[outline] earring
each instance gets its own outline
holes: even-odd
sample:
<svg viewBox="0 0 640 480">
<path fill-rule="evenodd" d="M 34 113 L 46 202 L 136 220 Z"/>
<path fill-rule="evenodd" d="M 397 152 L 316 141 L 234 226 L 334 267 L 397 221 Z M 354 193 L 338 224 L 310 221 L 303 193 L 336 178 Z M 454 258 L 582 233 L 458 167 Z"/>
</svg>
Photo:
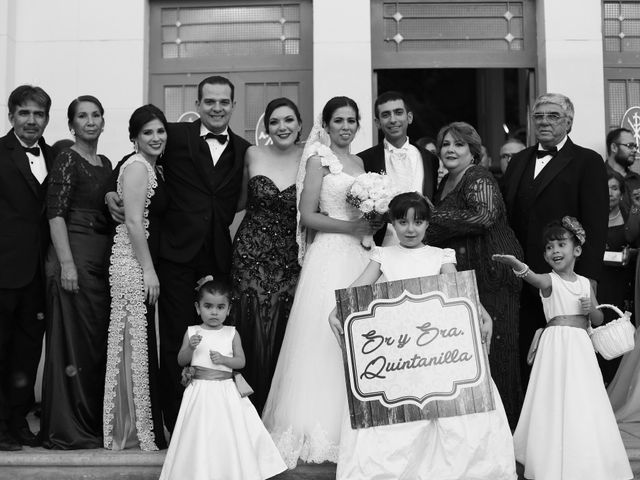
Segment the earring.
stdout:
<svg viewBox="0 0 640 480">
<path fill-rule="evenodd" d="M 75 136 L 76 134 L 75 130 L 73 129 L 71 129 L 70 132 L 72 136 Z"/>
<path fill-rule="evenodd" d="M 137 141 L 135 139 L 133 142 L 133 148 L 135 153 L 138 153 L 139 148 L 138 145 Z"/>
</svg>

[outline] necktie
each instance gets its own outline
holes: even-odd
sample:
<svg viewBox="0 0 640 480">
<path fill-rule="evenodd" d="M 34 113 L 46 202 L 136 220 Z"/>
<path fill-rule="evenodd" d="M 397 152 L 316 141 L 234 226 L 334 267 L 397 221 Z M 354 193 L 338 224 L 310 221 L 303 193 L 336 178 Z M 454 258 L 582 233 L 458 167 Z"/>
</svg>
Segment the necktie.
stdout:
<svg viewBox="0 0 640 480">
<path fill-rule="evenodd" d="M 40 148 L 38 147 L 23 147 L 23 150 L 26 152 L 31 154 L 35 156 L 40 156 Z"/>
<path fill-rule="evenodd" d="M 203 138 L 206 140 L 210 139 L 214 139 L 218 141 L 221 145 L 227 142 L 227 140 L 228 136 L 224 134 L 216 134 L 209 132 Z"/>
<path fill-rule="evenodd" d="M 536 158 L 542 158 L 548 155 L 550 155 L 552 158 L 556 156 L 558 152 L 557 147 L 551 147 L 550 149 L 546 150 L 537 150 L 536 153 Z"/>
</svg>

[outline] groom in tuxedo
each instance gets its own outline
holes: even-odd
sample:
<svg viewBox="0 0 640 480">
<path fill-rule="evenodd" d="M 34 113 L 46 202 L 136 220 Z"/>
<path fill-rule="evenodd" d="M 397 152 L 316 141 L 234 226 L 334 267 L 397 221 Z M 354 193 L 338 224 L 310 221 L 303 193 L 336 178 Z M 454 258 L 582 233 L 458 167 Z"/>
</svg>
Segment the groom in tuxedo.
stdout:
<svg viewBox="0 0 640 480">
<path fill-rule="evenodd" d="M 503 194 L 510 224 L 524 250 L 525 262 L 537 273 L 550 272 L 550 267 L 544 259 L 543 230 L 548 223 L 568 215 L 575 217 L 585 229 L 586 241 L 575 267 L 577 273 L 589 278 L 595 291 L 596 283 L 601 271 L 608 227 L 608 191 L 605 164 L 601 156 L 594 151 L 574 144 L 568 136 L 571 130 L 575 110 L 570 99 L 562 94 L 547 93 L 537 98 L 533 107 L 532 122 L 538 144 L 523 150 L 512 157 L 503 178 Z M 520 356 L 523 385 L 527 385 L 530 369 L 526 362 L 527 353 L 536 329 L 546 325 L 538 290 L 524 281 L 520 304 Z"/>
<path fill-rule="evenodd" d="M 46 178 L 53 159 L 51 150 L 42 137 L 49 120 L 51 98 L 42 88 L 23 84 L 11 93 L 8 100 L 9 119 L 13 128 L 0 141 L 0 396 L 0 451 L 20 450 L 22 445 L 35 446 L 39 442 L 29 428 L 25 418 L 34 403 L 34 388 L 45 326 L 44 317 L 45 303 L 44 258 L 49 242 L 49 230 L 46 214 Z"/>
<path fill-rule="evenodd" d="M 413 114 L 404 96 L 398 92 L 388 91 L 378 96 L 374 103 L 375 123 L 377 127 L 384 135 L 384 141 L 358 154 L 363 160 L 365 171 L 370 172 L 384 172 L 389 175 L 397 189 L 401 192 L 419 191 L 432 201 L 437 185 L 437 175 L 439 160 L 435 155 L 422 148 L 410 143 L 407 133 L 408 126 L 413 122 Z M 384 224 L 382 228 L 378 230 L 374 236 L 376 244 L 380 245 L 392 242 L 395 236 L 388 224 Z"/>
<path fill-rule="evenodd" d="M 211 76 L 202 80 L 198 86 L 197 110 L 200 118 L 192 123 L 169 123 L 166 149 L 160 160 L 170 201 L 161 228 L 159 259 L 157 268 L 161 290 L 159 299 L 160 387 L 164 420 L 167 429 L 172 433 L 176 422 L 183 390 L 180 384 L 181 369 L 176 361 L 187 326 L 197 323 L 194 306 L 196 281 L 209 273 L 216 278 L 228 278 L 231 266 L 232 244 L 229 228 L 234 218 L 243 176 L 245 151 L 251 145 L 228 127 L 235 106 L 234 85 L 224 76 Z M 106 198 L 115 219 L 122 210 L 116 203 L 117 196 L 110 192 Z"/>
</svg>

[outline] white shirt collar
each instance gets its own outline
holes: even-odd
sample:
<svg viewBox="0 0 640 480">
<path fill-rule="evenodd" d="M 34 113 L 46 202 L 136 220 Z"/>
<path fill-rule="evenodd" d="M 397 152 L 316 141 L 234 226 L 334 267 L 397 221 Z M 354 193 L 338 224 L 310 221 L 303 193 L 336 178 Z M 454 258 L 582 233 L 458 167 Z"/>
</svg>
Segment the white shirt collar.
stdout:
<svg viewBox="0 0 640 480">
<path fill-rule="evenodd" d="M 40 148 L 39 143 L 37 140 L 33 145 L 30 146 L 24 143 L 15 133 L 15 131 L 14 130 L 14 134 L 16 138 L 23 148 L 31 148 L 36 147 Z"/>
<path fill-rule="evenodd" d="M 214 133 L 207 129 L 201 122 L 200 133 L 200 137 L 202 137 L 208 134 L 209 133 Z M 227 127 L 223 130 L 225 131 L 220 132 L 219 134 L 228 136 L 228 127 Z"/>
<path fill-rule="evenodd" d="M 402 146 L 398 148 L 394 146 L 389 142 L 388 142 L 386 138 L 383 141 L 384 149 L 391 152 L 391 151 L 398 150 L 407 150 L 410 143 L 408 136 L 405 142 Z"/>
<path fill-rule="evenodd" d="M 560 151 L 562 149 L 566 142 L 568 138 L 568 137 L 566 134 L 563 139 L 556 145 L 558 151 Z M 538 144 L 538 150 L 547 150 L 543 148 L 539 142 Z"/>
</svg>

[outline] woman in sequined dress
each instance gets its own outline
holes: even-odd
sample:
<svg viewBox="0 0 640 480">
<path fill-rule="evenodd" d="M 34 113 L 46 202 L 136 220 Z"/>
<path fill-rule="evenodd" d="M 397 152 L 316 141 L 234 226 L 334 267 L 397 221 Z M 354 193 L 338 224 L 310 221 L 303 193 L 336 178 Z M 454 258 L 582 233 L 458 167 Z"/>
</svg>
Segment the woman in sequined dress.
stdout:
<svg viewBox="0 0 640 480">
<path fill-rule="evenodd" d="M 454 248 L 459 271 L 475 269 L 480 300 L 493 319 L 493 337 L 489 356 L 491 373 L 500 393 L 511 427 L 515 429 L 523 399 L 518 360 L 518 328 L 519 296 L 521 281 L 512 274 L 510 268 L 492 261 L 491 256 L 495 253 L 507 253 L 522 259 L 522 249 L 507 221 L 505 204 L 497 184 L 488 170 L 478 165 L 481 155 L 481 139 L 473 126 L 463 122 L 455 122 L 442 128 L 437 136 L 437 145 L 440 156 L 448 172 L 439 185 L 435 198 L 436 207 L 426 234 L 428 244 L 436 246 Z"/>
<path fill-rule="evenodd" d="M 129 133 L 136 152 L 119 164 L 117 191 L 124 204 L 124 222 L 117 225 L 111 255 L 110 280 L 112 301 L 109 329 L 103 415 L 104 448 L 116 450 L 135 448 L 148 451 L 166 448 L 159 401 L 157 395 L 157 360 L 153 308 L 160 293 L 160 287 L 153 260 L 158 242 L 160 211 L 166 209 L 167 201 L 161 172 L 156 166 L 156 161 L 163 151 L 167 140 L 167 122 L 162 111 L 151 104 L 135 109 L 129 121 Z"/>
<path fill-rule="evenodd" d="M 296 190 L 295 183 L 301 152 L 299 142 L 301 127 L 301 117 L 297 106 L 288 98 L 278 98 L 268 103 L 264 116 L 264 126 L 271 140 L 270 145 L 249 147 L 245 156 L 245 180 L 239 207 L 244 208 L 246 203 L 246 214 L 235 237 L 232 267 L 232 278 L 234 286 L 234 306 L 232 310 L 238 332 L 243 340 L 246 362 L 243 374 L 255 392 L 250 398 L 260 414 L 264 405 L 270 387 L 292 302 L 300 268 L 297 261 L 296 226 Z"/>
</svg>

